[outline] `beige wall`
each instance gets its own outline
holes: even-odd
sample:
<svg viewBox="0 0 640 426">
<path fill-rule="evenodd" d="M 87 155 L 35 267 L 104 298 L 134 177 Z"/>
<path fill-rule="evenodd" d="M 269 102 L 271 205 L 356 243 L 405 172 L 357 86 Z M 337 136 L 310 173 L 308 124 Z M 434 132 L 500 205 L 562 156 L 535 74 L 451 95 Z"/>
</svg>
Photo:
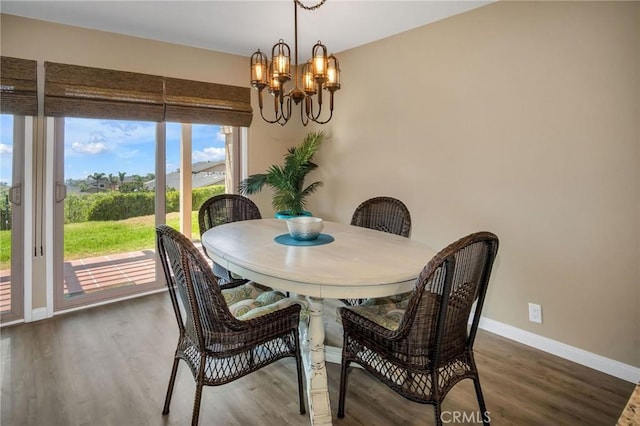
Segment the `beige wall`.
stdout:
<svg viewBox="0 0 640 426">
<path fill-rule="evenodd" d="M 496 232 L 502 241 L 485 311 L 486 317 L 635 366 L 640 366 L 640 77 L 640 2 L 500 2 L 427 26 L 339 54 L 344 89 L 337 93 L 335 119 L 322 128 L 328 136 L 318 158 L 321 168 L 310 177 L 324 180 L 325 186 L 311 198 L 311 210 L 328 219 L 348 222 L 353 209 L 365 198 L 389 194 L 405 201 L 413 215 L 412 237 L 438 248 L 468 233 L 481 229 Z M 2 20 L 2 55 L 103 67 L 247 86 L 247 58 L 5 16 Z M 250 134 L 250 173 L 262 171 L 271 163 L 280 162 L 287 147 L 300 141 L 311 129 L 294 122 L 283 128 L 263 123 L 256 112 Z M 527 321 L 527 302 L 542 304 L 544 323 L 540 326 Z M 273 214 L 268 191 L 255 197 L 264 216 Z"/>
<path fill-rule="evenodd" d="M 48 61 L 114 69 L 242 86 L 248 86 L 249 70 L 247 57 L 171 44 L 105 32 L 85 29 L 3 14 L 0 27 L 1 55 L 38 60 L 40 83 L 43 87 L 43 62 Z M 289 146 L 296 143 L 302 127 L 297 122 L 286 127 L 270 126 L 263 123 L 256 110 L 256 116 L 249 132 L 251 148 L 249 159 L 251 172 L 261 171 L 268 165 L 281 159 L 281 154 L 274 146 L 284 151 Z M 252 104 L 257 106 L 257 92 L 252 90 Z M 270 199 L 265 197 L 265 207 L 270 209 Z"/>
<path fill-rule="evenodd" d="M 0 25 L 0 51 L 2 55 L 37 60 L 39 85 L 41 94 L 44 86 L 44 61 L 50 61 L 128 71 L 242 86 L 248 86 L 249 69 L 247 57 L 164 43 L 110 33 L 51 23 L 2 14 Z M 249 160 L 250 172 L 261 171 L 270 164 L 281 160 L 282 153 L 297 140 L 291 135 L 298 127 L 292 126 L 279 130 L 263 124 L 257 115 L 250 130 L 250 153 Z M 33 309 L 46 306 L 45 267 L 45 257 L 33 257 Z M 41 158 L 44 148 L 43 122 L 40 116 L 35 147 L 26 147 L 33 150 L 35 157 Z M 259 205 L 265 215 L 273 214 L 268 194 L 261 194 Z M 42 101 L 39 109 L 42 116 Z"/>
<path fill-rule="evenodd" d="M 500 2 L 340 54 L 344 90 L 338 92 L 336 115 L 326 130 L 332 135 L 319 160 L 325 187 L 314 199 L 314 213 L 345 222 L 359 202 L 374 195 L 392 195 L 405 201 L 414 217 L 412 237 L 438 248 L 477 229 L 494 231 L 500 238 L 501 244 L 484 314 L 489 318 L 635 366 L 640 366 L 640 253 L 640 138 L 639 134 L 640 38 L 640 2 Z M 527 302 L 542 304 L 544 324 L 538 325 L 528 321 Z"/>
</svg>

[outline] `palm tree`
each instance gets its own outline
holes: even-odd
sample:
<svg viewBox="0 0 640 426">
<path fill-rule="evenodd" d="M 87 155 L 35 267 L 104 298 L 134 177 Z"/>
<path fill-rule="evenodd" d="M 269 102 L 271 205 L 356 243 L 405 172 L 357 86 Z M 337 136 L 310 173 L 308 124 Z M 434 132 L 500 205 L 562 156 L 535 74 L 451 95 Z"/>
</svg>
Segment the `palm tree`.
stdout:
<svg viewBox="0 0 640 426">
<path fill-rule="evenodd" d="M 109 189 L 112 190 L 114 190 L 118 182 L 118 178 L 114 175 L 111 172 L 108 176 Z"/>
<path fill-rule="evenodd" d="M 106 177 L 105 173 L 97 173 L 97 172 L 90 175 L 89 174 L 88 179 L 94 179 L 96 182 L 96 187 L 98 193 L 100 190 L 100 182 Z"/>
<path fill-rule="evenodd" d="M 306 206 L 306 198 L 323 184 L 320 180 L 305 187 L 304 181 L 307 174 L 318 167 L 312 160 L 320 146 L 324 136 L 324 132 L 312 132 L 307 135 L 301 144 L 289 148 L 285 158 L 285 166 L 275 165 L 270 166 L 266 173 L 252 175 L 240 182 L 239 191 L 243 196 L 260 192 L 266 184 L 275 191 L 271 203 L 276 211 L 284 211 L 293 216 L 302 214 Z"/>
</svg>

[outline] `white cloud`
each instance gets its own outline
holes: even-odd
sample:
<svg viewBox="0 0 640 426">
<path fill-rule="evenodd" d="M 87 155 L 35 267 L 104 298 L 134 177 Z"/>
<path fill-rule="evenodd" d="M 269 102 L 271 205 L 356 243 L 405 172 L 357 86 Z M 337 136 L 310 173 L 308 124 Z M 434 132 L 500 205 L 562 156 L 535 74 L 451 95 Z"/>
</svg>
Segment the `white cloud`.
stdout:
<svg viewBox="0 0 640 426">
<path fill-rule="evenodd" d="M 128 159 L 130 159 L 136 156 L 140 151 L 138 150 L 129 150 L 127 151 L 119 151 L 117 154 L 119 158 Z"/>
<path fill-rule="evenodd" d="M 72 150 L 75 152 L 85 154 L 99 154 L 108 150 L 106 146 L 103 142 L 89 142 L 85 143 L 75 142 L 72 145 Z"/>
<path fill-rule="evenodd" d="M 192 154 L 192 158 L 194 162 L 205 161 L 223 161 L 225 158 L 225 148 L 208 147 L 201 151 L 194 151 Z"/>
<path fill-rule="evenodd" d="M 12 154 L 12 145 L 0 144 L 0 154 L 4 155 L 11 154 Z"/>
</svg>

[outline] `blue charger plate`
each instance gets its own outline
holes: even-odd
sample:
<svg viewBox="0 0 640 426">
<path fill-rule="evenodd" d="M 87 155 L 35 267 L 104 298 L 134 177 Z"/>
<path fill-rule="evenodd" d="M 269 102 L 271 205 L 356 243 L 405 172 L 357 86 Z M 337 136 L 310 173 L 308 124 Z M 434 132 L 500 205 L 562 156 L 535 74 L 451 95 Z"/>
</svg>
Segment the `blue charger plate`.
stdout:
<svg viewBox="0 0 640 426">
<path fill-rule="evenodd" d="M 313 246 L 322 245 L 330 243 L 334 241 L 334 237 L 330 235 L 321 233 L 316 239 L 312 240 L 305 241 L 297 240 L 293 238 L 288 234 L 277 235 L 274 239 L 277 243 L 285 245 L 296 246 Z"/>
</svg>

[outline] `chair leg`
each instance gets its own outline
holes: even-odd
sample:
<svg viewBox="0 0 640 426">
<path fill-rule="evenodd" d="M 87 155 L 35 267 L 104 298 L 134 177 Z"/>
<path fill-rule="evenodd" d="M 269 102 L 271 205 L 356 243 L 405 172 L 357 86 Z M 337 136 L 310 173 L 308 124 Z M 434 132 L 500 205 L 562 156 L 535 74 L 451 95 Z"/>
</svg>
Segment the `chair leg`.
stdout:
<svg viewBox="0 0 640 426">
<path fill-rule="evenodd" d="M 338 418 L 344 418 L 345 404 L 346 393 L 347 379 L 347 369 L 351 361 L 345 361 L 343 358 L 341 365 L 341 371 L 340 382 L 339 395 Z"/>
<path fill-rule="evenodd" d="M 197 382 L 195 397 L 192 418 L 192 426 L 197 426 L 199 422 L 199 414 L 203 385 L 201 377 Z"/>
<path fill-rule="evenodd" d="M 175 357 L 174 356 L 174 360 L 170 377 L 170 379 L 165 399 L 164 407 L 162 413 L 163 415 L 167 415 L 169 413 L 169 409 L 176 376 L 178 366 L 179 362 L 179 358 Z"/>
<path fill-rule="evenodd" d="M 475 390 L 479 406 L 481 415 L 482 417 L 483 425 L 488 426 L 490 425 L 489 418 L 487 411 L 480 384 L 480 379 L 477 377 L 473 379 L 474 385 Z"/>
<path fill-rule="evenodd" d="M 442 426 L 442 415 L 441 406 L 440 402 L 438 402 L 434 405 L 435 425 L 438 426 Z"/>
<path fill-rule="evenodd" d="M 192 426 L 197 426 L 199 422 L 199 415 L 202 391 L 204 385 L 205 377 L 205 368 L 207 357 L 201 354 L 199 367 L 197 376 L 195 377 L 196 381 L 196 391 L 194 400 L 194 404 L 192 418 Z"/>
<path fill-rule="evenodd" d="M 298 383 L 299 396 L 300 414 L 305 414 L 306 412 L 304 397 L 303 393 L 302 362 L 300 341 L 297 330 L 295 333 L 294 331 L 295 337 L 296 362 Z"/>
</svg>

